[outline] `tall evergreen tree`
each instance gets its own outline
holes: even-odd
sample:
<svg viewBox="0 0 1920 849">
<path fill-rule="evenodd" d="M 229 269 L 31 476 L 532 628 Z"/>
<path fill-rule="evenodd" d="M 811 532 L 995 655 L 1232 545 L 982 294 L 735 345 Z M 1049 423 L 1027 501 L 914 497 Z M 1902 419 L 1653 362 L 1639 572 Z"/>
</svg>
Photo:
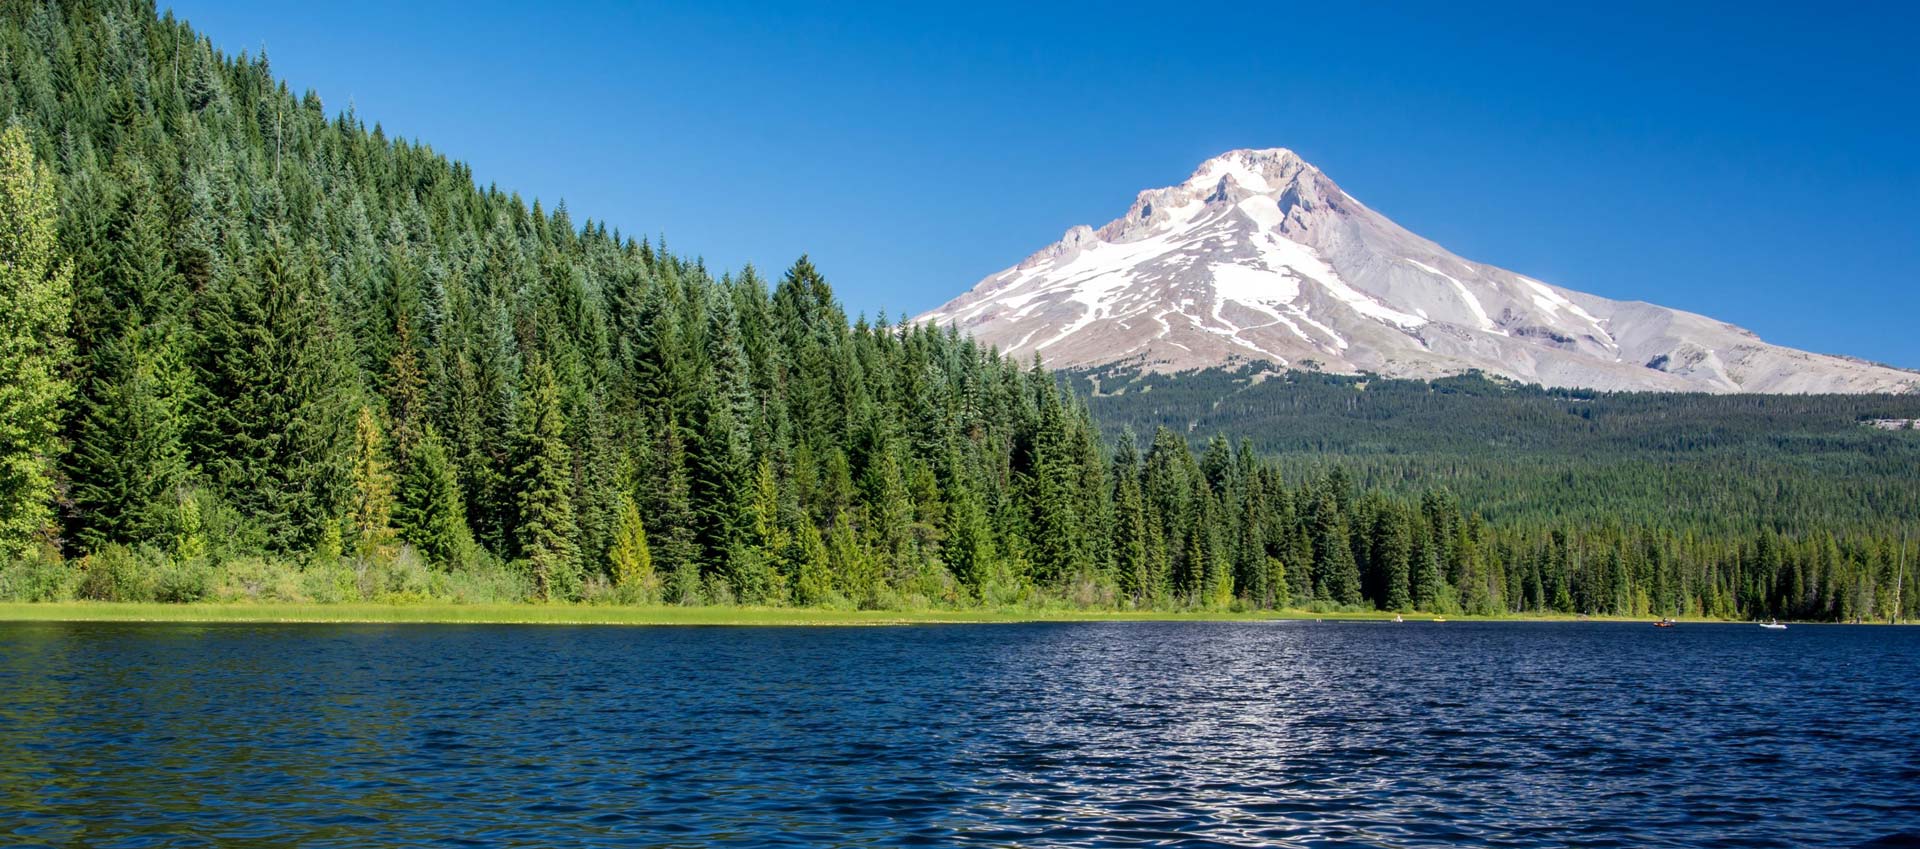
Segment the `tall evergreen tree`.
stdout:
<svg viewBox="0 0 1920 849">
<path fill-rule="evenodd" d="M 694 521 L 684 448 L 677 429 L 669 421 L 655 425 L 658 447 L 650 453 L 650 466 L 646 479 L 650 484 L 648 493 L 647 532 L 656 566 L 662 577 L 664 600 L 678 604 L 695 604 L 702 598 L 698 544 L 694 535 Z"/>
<path fill-rule="evenodd" d="M 967 478 L 958 478 L 948 492 L 946 524 L 947 536 L 942 551 L 947 568 L 957 578 L 969 586 L 977 589 L 990 575 L 997 557 L 990 517 L 982 495 Z"/>
<path fill-rule="evenodd" d="M 454 464 L 444 440 L 432 425 L 428 424 L 423 429 L 406 464 L 394 510 L 394 518 L 403 538 L 421 551 L 428 561 L 443 567 L 466 563 L 474 543 L 465 518 L 465 503 L 460 491 Z"/>
<path fill-rule="evenodd" d="M 577 595 L 580 580 L 575 518 L 572 500 L 571 451 L 565 439 L 566 424 L 562 416 L 558 386 L 550 365 L 543 358 L 533 357 L 527 365 L 520 416 L 515 435 L 514 483 L 517 493 L 517 536 L 520 555 L 527 561 L 538 597 L 549 600 L 567 600 Z"/>
<path fill-rule="evenodd" d="M 72 449 L 66 460 L 74 535 L 89 550 L 107 543 L 160 539 L 175 531 L 179 503 L 190 473 L 186 439 L 187 409 L 193 386 L 183 322 L 186 295 L 167 249 L 166 226 L 152 188 L 137 169 L 124 176 L 130 181 L 109 224 L 105 266 L 89 277 L 87 291 L 75 293 L 74 324 L 80 355 L 75 371 L 80 389 L 69 428 Z"/>
<path fill-rule="evenodd" d="M 1377 526 L 1375 552 L 1383 567 L 1384 590 L 1381 598 L 1383 607 L 1390 610 L 1407 610 L 1413 605 L 1412 584 L 1412 564 L 1413 548 L 1411 534 L 1405 517 L 1394 513 L 1383 514 Z"/>
<path fill-rule="evenodd" d="M 691 505 L 695 520 L 695 535 L 707 572 L 735 579 L 743 564 L 734 563 L 746 541 L 752 508 L 753 468 L 749 454 L 751 403 L 746 363 L 731 297 L 722 291 L 712 302 L 705 331 L 707 367 L 701 379 L 695 407 L 695 436 L 689 453 Z"/>
<path fill-rule="evenodd" d="M 1343 605 L 1359 604 L 1361 600 L 1359 571 L 1352 552 L 1347 521 L 1340 508 L 1336 495 L 1340 481 L 1324 482 L 1316 500 L 1312 528 L 1312 543 L 1315 573 L 1315 598 Z"/>
<path fill-rule="evenodd" d="M 135 329 L 90 351 L 90 383 L 67 462 L 77 539 L 90 550 L 106 544 L 161 539 L 177 531 L 179 505 L 191 473 L 186 444 L 187 404 L 191 380 L 189 367 L 173 338 L 156 329 Z"/>
<path fill-rule="evenodd" d="M 1114 517 L 1113 555 L 1115 574 L 1120 591 L 1135 604 L 1143 604 L 1150 600 L 1151 585 L 1146 508 L 1140 485 L 1137 438 L 1129 428 L 1124 432 L 1117 445 L 1112 466 Z"/>
<path fill-rule="evenodd" d="M 312 264 L 274 233 L 248 265 L 228 267 L 200 314 L 200 335 L 204 339 L 197 441 L 200 463 L 211 477 L 220 495 L 265 531 L 270 547 L 294 553 L 318 545 L 343 508 L 348 489 L 351 442 L 351 361 L 337 337 L 323 281 Z"/>
</svg>

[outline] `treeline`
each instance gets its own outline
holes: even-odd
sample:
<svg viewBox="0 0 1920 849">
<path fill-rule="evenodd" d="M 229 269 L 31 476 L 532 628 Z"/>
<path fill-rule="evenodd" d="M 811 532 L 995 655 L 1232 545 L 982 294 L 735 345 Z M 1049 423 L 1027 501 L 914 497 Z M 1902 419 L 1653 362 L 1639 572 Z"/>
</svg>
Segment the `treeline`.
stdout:
<svg viewBox="0 0 1920 849">
<path fill-rule="evenodd" d="M 478 189 L 466 167 L 288 90 L 261 56 L 223 57 L 192 29 L 142 2 L 75 0 L 4 5 L 0 29 L 0 267 L 7 299 L 0 335 L 0 596 L 31 598 L 513 598 L 872 606 L 1065 603 L 1102 606 L 1373 606 L 1471 612 L 1538 611 L 1847 617 L 1891 614 L 1902 561 L 1885 530 L 1771 530 L 1703 536 L 1655 522 L 1493 524 L 1442 488 L 1415 494 L 1356 482 L 1338 465 L 1298 475 L 1223 437 L 1195 453 L 1183 433 L 1158 428 L 1149 442 L 1103 436 L 1084 399 L 1037 366 L 1013 363 L 950 331 L 846 316 L 820 273 L 803 257 L 771 282 L 751 268 L 715 276 L 697 260 L 494 188 Z"/>
<path fill-rule="evenodd" d="M 1716 537 L 1748 537 L 1765 528 L 1797 534 L 1831 532 L 1887 535 L 1920 514 L 1920 432 L 1869 428 L 1867 420 L 1920 418 L 1920 396 L 1854 395 L 1819 396 L 1610 393 L 1520 385 L 1475 374 L 1430 381 L 1279 371 L 1260 365 L 1168 375 L 1113 371 L 1069 374 L 1110 436 L 1129 426 L 1144 433 L 1161 426 L 1203 437 L 1216 432 L 1245 434 L 1292 477 L 1318 476 L 1337 463 L 1360 485 L 1415 497 L 1428 488 L 1446 488 L 1498 523 L 1652 524 Z"/>
</svg>

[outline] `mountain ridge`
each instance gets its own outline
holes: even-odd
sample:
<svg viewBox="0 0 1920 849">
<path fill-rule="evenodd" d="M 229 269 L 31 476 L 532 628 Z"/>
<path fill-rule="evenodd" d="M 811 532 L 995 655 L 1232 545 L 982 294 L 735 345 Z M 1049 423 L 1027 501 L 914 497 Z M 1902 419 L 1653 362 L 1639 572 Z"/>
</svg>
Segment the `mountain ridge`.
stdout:
<svg viewBox="0 0 1920 849">
<path fill-rule="evenodd" d="M 1400 226 L 1344 191 L 1319 169 L 1286 148 L 1233 150 L 1203 162 L 1184 182 L 1139 192 L 1125 214 L 1098 228 L 1082 225 L 915 321 L 954 326 L 1019 358 L 1038 354 L 1056 369 L 1121 365 L 1165 372 L 1265 361 L 1289 368 L 1424 379 L 1480 371 L 1547 386 L 1614 390 L 1812 393 L 1920 392 L 1920 374 L 1851 357 L 1816 354 L 1767 343 L 1746 328 L 1644 301 L 1613 300 L 1549 284 L 1493 265 L 1467 260 Z"/>
</svg>

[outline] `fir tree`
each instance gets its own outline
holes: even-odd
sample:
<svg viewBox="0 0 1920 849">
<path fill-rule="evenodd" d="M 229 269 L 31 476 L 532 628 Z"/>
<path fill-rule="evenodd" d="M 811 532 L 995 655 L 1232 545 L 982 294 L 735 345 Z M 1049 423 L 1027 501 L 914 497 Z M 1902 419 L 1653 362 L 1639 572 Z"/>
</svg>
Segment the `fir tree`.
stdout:
<svg viewBox="0 0 1920 849">
<path fill-rule="evenodd" d="M 1033 466 L 1031 477 L 1035 577 L 1043 582 L 1082 577 L 1089 571 L 1085 535 L 1087 517 L 1078 496 L 1079 484 L 1070 423 L 1051 377 L 1041 372 L 1037 358 L 1028 379 L 1037 389 L 1038 418 L 1033 439 Z"/>
<path fill-rule="evenodd" d="M 549 363 L 536 356 L 527 365 L 520 415 L 515 434 L 514 486 L 517 492 L 517 538 L 520 554 L 527 562 L 534 581 L 536 596 L 544 600 L 567 600 L 577 594 L 580 579 L 572 494 L 571 453 L 565 438 L 566 427 L 560 407 L 559 389 Z"/>
<path fill-rule="evenodd" d="M 698 545 L 694 536 L 694 525 L 684 449 L 676 428 L 669 423 L 663 422 L 656 425 L 658 448 L 651 453 L 652 464 L 646 479 L 652 484 L 648 493 L 647 532 L 649 540 L 654 543 L 653 554 L 657 569 L 663 577 L 665 600 L 678 604 L 696 604 L 701 598 Z"/>
<path fill-rule="evenodd" d="M 325 288 L 312 265 L 271 234 L 267 245 L 246 269 L 230 268 L 211 295 L 200 321 L 206 355 L 201 366 L 199 457 L 221 496 L 262 527 L 275 551 L 300 551 L 318 544 L 343 508 L 350 482 L 351 442 L 351 362 L 335 334 Z"/>
<path fill-rule="evenodd" d="M 833 568 L 827 546 L 818 529 L 810 523 L 803 523 L 793 535 L 783 556 L 784 568 L 792 574 L 795 601 L 803 605 L 817 605 L 826 603 L 835 597 Z"/>
<path fill-rule="evenodd" d="M 393 352 L 387 363 L 386 388 L 387 407 L 392 426 L 392 454 L 396 463 L 406 467 L 419 440 L 428 415 L 426 378 L 419 353 L 414 344 L 411 319 L 403 309 L 396 318 L 394 328 Z"/>
<path fill-rule="evenodd" d="M 987 577 L 996 558 L 992 528 L 982 495 L 967 474 L 963 464 L 956 459 L 952 463 L 956 470 L 952 473 L 953 482 L 948 491 L 946 525 L 948 535 L 942 551 L 947 568 L 960 581 L 977 589 Z"/>
<path fill-rule="evenodd" d="M 444 568 L 466 562 L 474 544 L 465 516 L 465 505 L 446 443 L 434 427 L 430 423 L 423 428 L 406 465 L 394 511 L 394 518 L 403 538 L 414 546 L 431 562 Z"/>
<path fill-rule="evenodd" d="M 162 539 L 176 531 L 179 503 L 191 473 L 184 432 L 191 377 L 185 358 L 162 328 L 129 329 L 120 338 L 95 346 L 89 355 L 92 373 L 67 464 L 76 528 L 75 536 L 90 550 L 106 544 Z"/>
<path fill-rule="evenodd" d="M 182 319 L 186 294 L 167 250 L 166 223 L 144 171 L 129 166 L 121 176 L 128 182 L 108 226 L 104 266 L 88 277 L 86 290 L 76 293 L 73 325 L 80 352 L 77 368 L 79 395 L 74 404 L 67 469 L 75 537 L 89 550 L 114 541 L 123 543 L 164 538 L 174 529 L 178 501 L 190 473 L 186 441 L 187 405 L 194 389 Z"/>
<path fill-rule="evenodd" d="M 744 564 L 731 563 L 745 541 L 750 518 L 753 487 L 748 416 L 751 410 L 744 352 L 740 344 L 731 298 L 723 293 L 714 302 L 705 335 L 707 364 L 696 404 L 696 437 L 689 453 L 691 505 L 695 521 L 695 537 L 707 570 L 737 580 Z"/>
<path fill-rule="evenodd" d="M 1323 493 L 1317 498 L 1313 522 L 1313 554 L 1315 570 L 1315 598 L 1343 605 L 1359 604 L 1361 600 L 1359 572 L 1351 548 L 1347 522 L 1335 498 L 1337 480 L 1323 485 Z"/>
<path fill-rule="evenodd" d="M 1413 606 L 1412 585 L 1412 567 L 1413 545 L 1406 520 L 1401 515 L 1387 514 L 1382 516 L 1377 525 L 1375 557 L 1382 563 L 1383 586 L 1382 605 L 1388 610 L 1407 610 Z"/>
</svg>

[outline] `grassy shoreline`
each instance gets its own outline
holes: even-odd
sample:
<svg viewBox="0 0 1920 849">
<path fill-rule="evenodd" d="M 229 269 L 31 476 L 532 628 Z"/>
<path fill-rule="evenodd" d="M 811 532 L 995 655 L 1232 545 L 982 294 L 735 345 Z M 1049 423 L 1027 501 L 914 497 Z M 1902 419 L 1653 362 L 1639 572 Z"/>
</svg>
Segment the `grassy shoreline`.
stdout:
<svg viewBox="0 0 1920 849">
<path fill-rule="evenodd" d="M 126 603 L 74 601 L 33 603 L 0 603 L 0 622 L 86 622 L 466 624 L 633 625 L 664 626 L 843 626 L 1038 622 L 1323 620 L 1330 621 L 1391 621 L 1393 612 L 1231 611 L 1123 611 L 1019 609 L 850 610 L 803 608 L 630 606 L 544 604 L 354 603 L 322 604 L 272 603 Z M 1565 616 L 1450 616 L 1447 621 L 1651 621 L 1637 617 L 1581 617 Z M 1435 618 L 1428 614 L 1410 614 L 1407 621 L 1422 622 Z"/>
</svg>

